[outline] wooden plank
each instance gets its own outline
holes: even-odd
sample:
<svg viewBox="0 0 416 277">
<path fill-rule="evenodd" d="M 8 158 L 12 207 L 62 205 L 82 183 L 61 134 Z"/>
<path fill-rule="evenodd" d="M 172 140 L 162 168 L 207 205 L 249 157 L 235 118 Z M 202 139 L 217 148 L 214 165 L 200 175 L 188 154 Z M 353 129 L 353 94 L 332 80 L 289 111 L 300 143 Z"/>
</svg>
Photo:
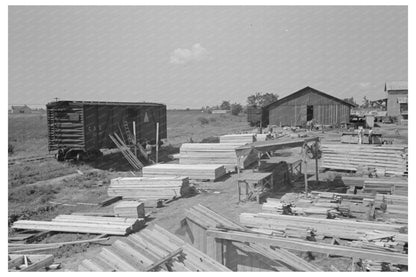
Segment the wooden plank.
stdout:
<svg viewBox="0 0 416 277">
<path fill-rule="evenodd" d="M 98 204 L 103 207 L 106 206 L 110 205 L 118 201 L 122 200 L 122 196 L 115 196 L 108 198 Z"/>
<path fill-rule="evenodd" d="M 159 260 L 155 262 L 151 265 L 147 267 L 144 271 L 151 271 L 157 267 L 168 261 L 178 255 L 182 253 L 183 249 L 181 248 L 180 248 L 176 250 L 167 255 Z"/>
<path fill-rule="evenodd" d="M 332 245 L 314 242 L 308 242 L 294 239 L 282 238 L 259 234 L 255 234 L 237 231 L 220 231 L 222 230 L 212 228 L 207 231 L 207 235 L 219 239 L 223 239 L 242 242 L 257 243 L 263 243 L 271 246 L 275 246 L 298 251 L 311 251 L 326 254 L 343 256 L 348 257 L 352 257 L 396 264 L 408 265 L 408 256 L 404 254 L 390 253 L 385 253 L 380 251 L 368 250 L 357 248 L 344 246 Z"/>
</svg>

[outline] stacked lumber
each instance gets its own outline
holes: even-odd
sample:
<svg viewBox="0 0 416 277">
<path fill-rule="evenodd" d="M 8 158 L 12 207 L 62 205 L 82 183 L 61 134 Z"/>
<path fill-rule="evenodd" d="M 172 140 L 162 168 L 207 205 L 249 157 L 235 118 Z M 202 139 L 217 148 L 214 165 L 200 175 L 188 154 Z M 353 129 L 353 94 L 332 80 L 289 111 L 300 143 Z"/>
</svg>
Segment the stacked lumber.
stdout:
<svg viewBox="0 0 416 277">
<path fill-rule="evenodd" d="M 255 243 L 245 244 L 237 241 L 227 244 L 225 256 L 226 266 L 236 271 L 255 271 L 264 270 L 268 271 L 272 270 L 285 271 L 323 271 L 318 267 L 309 263 L 296 255 L 284 249 L 278 248 L 272 248 Z M 186 210 L 186 222 L 191 231 L 193 239 L 193 245 L 198 249 L 204 252 L 208 252 L 207 231 L 211 228 L 220 228 L 226 230 L 237 230 L 245 232 L 250 230 L 224 217 L 210 209 L 200 204 Z"/>
<path fill-rule="evenodd" d="M 321 238 L 328 237 L 339 238 L 348 240 L 369 241 L 373 241 L 379 239 L 394 237 L 394 241 L 401 242 L 403 247 L 404 243 L 408 243 L 408 235 L 401 233 L 404 226 L 397 224 L 390 224 L 374 222 L 363 222 L 347 220 L 324 219 L 308 217 L 283 215 L 267 213 L 260 213 L 256 214 L 248 213 L 242 213 L 240 216 L 240 223 L 246 227 L 267 230 L 274 235 L 285 237 L 304 238 L 311 236 L 310 231 L 313 230 L 315 238 Z M 267 233 L 265 230 L 263 233 Z"/>
<path fill-rule="evenodd" d="M 158 225 L 154 225 L 153 227 L 144 229 L 138 233 L 130 235 L 124 240 L 117 240 L 109 247 L 103 248 L 100 253 L 91 258 L 83 260 L 79 265 L 79 271 L 157 271 L 179 271 L 183 272 L 188 271 L 230 271 L 225 267 L 205 254 L 194 248 Z"/>
<path fill-rule="evenodd" d="M 136 201 L 121 201 L 114 206 L 114 212 L 115 216 L 119 217 L 132 218 L 144 218 L 145 214 L 144 203 Z"/>
<path fill-rule="evenodd" d="M 226 168 L 230 170 L 234 169 L 237 165 L 237 157 L 235 151 L 236 148 L 244 144 L 240 143 L 183 143 L 180 149 L 180 157 L 179 164 L 220 164 L 226 166 Z M 242 168 L 246 168 L 257 160 L 257 155 L 252 154 L 247 157 L 241 161 L 239 166 Z"/>
<path fill-rule="evenodd" d="M 107 192 L 109 196 L 122 196 L 123 199 L 136 199 L 140 200 L 147 199 L 172 199 L 187 195 L 190 189 L 189 184 L 189 178 L 181 176 L 161 176 L 157 177 L 123 177 L 112 179 Z"/>
<path fill-rule="evenodd" d="M 45 268 L 49 266 L 53 263 L 54 259 L 54 255 L 30 255 L 12 254 L 8 254 L 8 268 L 9 272 L 14 271 L 37 271 L 42 269 L 45 270 Z"/>
<path fill-rule="evenodd" d="M 393 221 L 398 223 L 407 224 L 408 222 L 408 196 L 395 195 L 381 194 L 375 194 L 375 205 L 378 209 L 376 212 L 376 217 L 381 218 L 387 221 Z"/>
<path fill-rule="evenodd" d="M 220 141 L 221 144 L 225 143 L 229 143 L 243 145 L 249 143 L 251 143 L 255 141 L 255 137 L 254 134 L 227 134 L 229 135 L 224 135 L 219 137 Z"/>
<path fill-rule="evenodd" d="M 154 164 L 143 168 L 143 177 L 150 177 L 173 176 L 187 176 L 191 179 L 196 180 L 215 180 L 221 177 L 226 174 L 225 169 L 223 165 L 215 164 L 194 164 L 190 165 L 184 164 Z"/>
<path fill-rule="evenodd" d="M 107 217 L 93 216 L 71 215 L 60 215 L 50 221 L 19 220 L 13 223 L 12 228 L 17 229 L 52 231 L 63 232 L 83 233 L 102 234 L 125 235 L 138 230 L 144 225 L 144 219 L 132 218 L 125 218 Z"/>
<path fill-rule="evenodd" d="M 363 168 L 374 168 L 378 171 L 382 171 L 388 174 L 403 175 L 407 172 L 406 166 L 407 146 L 393 145 L 383 145 L 379 146 L 369 145 L 355 145 L 333 144 L 325 144 L 321 146 L 322 150 L 322 167 L 333 169 L 356 171 Z"/>
<path fill-rule="evenodd" d="M 312 198 L 308 198 L 306 199 L 299 195 L 295 198 L 290 200 L 289 202 L 285 200 L 285 195 L 280 199 L 268 198 L 266 203 L 263 204 L 262 209 L 266 212 L 273 212 L 283 214 L 287 214 L 309 216 L 323 218 L 331 217 L 332 218 L 338 217 L 343 218 L 352 218 L 357 219 L 370 220 L 374 218 L 375 214 L 374 195 L 366 194 L 359 195 L 325 192 L 320 192 L 312 191 L 311 194 Z"/>
<path fill-rule="evenodd" d="M 100 237 L 101 235 L 97 238 L 85 240 L 79 240 L 66 242 L 48 243 L 9 243 L 8 245 L 8 249 L 9 253 L 17 254 L 30 253 L 35 253 L 53 250 L 55 250 L 65 245 L 71 245 L 89 243 L 93 243 L 102 242 L 108 240 L 108 238 L 109 237 L 105 238 Z"/>
<path fill-rule="evenodd" d="M 373 193 L 392 194 L 406 196 L 408 195 L 408 182 L 407 178 L 369 178 L 352 176 L 343 176 L 342 179 L 345 185 L 349 186 L 352 190 L 361 189 L 363 193 Z"/>
</svg>

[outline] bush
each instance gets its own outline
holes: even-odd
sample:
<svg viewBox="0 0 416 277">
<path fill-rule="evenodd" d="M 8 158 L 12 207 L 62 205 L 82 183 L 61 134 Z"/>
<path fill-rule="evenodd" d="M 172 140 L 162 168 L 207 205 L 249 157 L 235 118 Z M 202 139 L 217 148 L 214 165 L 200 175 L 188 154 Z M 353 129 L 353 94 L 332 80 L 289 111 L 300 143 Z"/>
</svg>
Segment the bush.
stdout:
<svg viewBox="0 0 416 277">
<path fill-rule="evenodd" d="M 242 112 L 243 108 L 241 104 L 239 104 L 235 103 L 231 105 L 231 114 L 234 115 L 238 115 Z"/>
<path fill-rule="evenodd" d="M 13 154 L 14 152 L 14 146 L 12 144 L 8 144 L 8 152 L 9 154 Z"/>
<path fill-rule="evenodd" d="M 209 124 L 209 120 L 207 118 L 203 117 L 199 117 L 197 120 L 199 121 L 201 125 L 204 125 Z"/>
</svg>

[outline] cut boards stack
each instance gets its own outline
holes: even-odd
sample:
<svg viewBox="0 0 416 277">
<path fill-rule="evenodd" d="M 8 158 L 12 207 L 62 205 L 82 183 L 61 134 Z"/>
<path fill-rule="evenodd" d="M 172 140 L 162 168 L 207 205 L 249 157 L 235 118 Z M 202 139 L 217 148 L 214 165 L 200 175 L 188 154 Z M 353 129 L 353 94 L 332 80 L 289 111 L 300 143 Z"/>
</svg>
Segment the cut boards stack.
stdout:
<svg viewBox="0 0 416 277">
<path fill-rule="evenodd" d="M 117 240 L 109 247 L 102 248 L 100 253 L 82 261 L 79 266 L 79 271 L 119 272 L 130 271 L 128 272 L 139 271 L 177 271 L 181 272 L 190 271 L 207 271 L 211 272 L 218 271 L 230 271 L 229 269 L 210 257 L 186 243 L 176 236 L 156 224 L 151 228 L 147 228 L 122 240 Z"/>
<path fill-rule="evenodd" d="M 255 140 L 255 138 L 253 134 L 227 134 L 229 135 L 224 135 L 219 137 L 220 141 L 221 144 L 225 143 L 229 143 L 243 145 L 249 143 L 253 143 Z"/>
<path fill-rule="evenodd" d="M 11 228 L 18 229 L 66 232 L 102 234 L 123 235 L 136 231 L 143 225 L 144 219 L 130 218 L 103 217 L 97 216 L 63 215 L 62 215 L 59 215 L 51 221 L 43 221 L 23 220 L 15 221 Z"/>
<path fill-rule="evenodd" d="M 190 165 L 184 164 L 154 164 L 143 168 L 143 176 L 146 177 L 176 176 L 187 176 L 191 179 L 198 180 L 215 180 L 221 177 L 226 174 L 224 166 L 219 164 L 194 164 Z"/>
<path fill-rule="evenodd" d="M 108 191 L 108 196 L 121 196 L 125 199 L 171 199 L 186 195 L 189 191 L 189 178 L 185 177 L 181 174 L 170 174 L 173 176 L 163 176 L 166 174 L 160 174 L 162 176 L 152 177 L 128 177 L 112 179 Z M 154 173 L 158 170 L 149 170 L 146 166 L 143 170 L 143 175 L 147 175 L 151 172 Z M 163 164 L 157 164 L 158 168 L 163 167 Z M 179 175 L 181 176 L 174 176 Z"/>
<path fill-rule="evenodd" d="M 144 203 L 136 201 L 119 201 L 114 207 L 114 213 L 117 217 L 136 218 L 144 218 L 145 214 Z"/>
<path fill-rule="evenodd" d="M 183 143 L 180 149 L 180 164 L 220 164 L 225 166 L 229 170 L 234 170 L 237 165 L 237 158 L 236 154 L 235 149 L 244 144 L 240 143 Z M 245 168 L 257 160 L 257 155 L 253 154 L 246 157 L 241 161 L 239 166 L 242 168 Z"/>
<path fill-rule="evenodd" d="M 322 167 L 326 168 L 346 170 L 356 171 L 362 168 L 374 168 L 378 171 L 385 171 L 385 173 L 391 174 L 404 175 L 407 171 L 406 165 L 407 163 L 407 146 L 396 145 L 383 145 L 381 146 L 365 145 L 325 144 L 321 146 L 322 150 Z"/>
</svg>

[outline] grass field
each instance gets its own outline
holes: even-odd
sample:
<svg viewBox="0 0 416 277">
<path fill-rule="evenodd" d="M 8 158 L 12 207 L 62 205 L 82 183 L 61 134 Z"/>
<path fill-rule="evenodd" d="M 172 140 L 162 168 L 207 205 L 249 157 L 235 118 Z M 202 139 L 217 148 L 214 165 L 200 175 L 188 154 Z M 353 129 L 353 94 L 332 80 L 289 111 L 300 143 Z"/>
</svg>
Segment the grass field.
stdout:
<svg viewBox="0 0 416 277">
<path fill-rule="evenodd" d="M 104 196 L 102 188 L 92 185 L 86 188 L 85 184 L 99 179 L 108 180 L 109 176 L 113 176 L 116 171 L 130 173 L 131 167 L 118 152 L 89 163 L 58 162 L 54 159 L 32 162 L 26 162 L 9 165 L 8 172 L 9 207 L 9 216 L 14 219 L 24 216 L 24 218 L 35 217 L 40 214 L 46 215 L 55 213 L 63 208 L 62 206 L 54 207 L 49 201 L 63 202 L 74 201 L 82 202 L 87 201 L 97 202 L 97 195 Z M 168 154 L 173 151 L 178 151 L 177 147 L 182 143 L 191 140 L 197 142 L 205 138 L 242 130 L 250 129 L 245 116 L 219 115 L 203 113 L 196 111 L 168 111 L 167 115 L 168 125 L 168 136 L 167 143 L 161 150 L 161 160 L 166 159 Z M 48 154 L 47 143 L 47 128 L 46 115 L 37 114 L 17 115 L 9 114 L 8 129 L 9 144 L 13 145 L 14 151 L 9 157 L 14 158 L 36 156 L 42 156 Z M 98 175 L 89 175 L 83 176 L 64 185 L 60 183 L 48 183 L 41 187 L 31 188 L 25 187 L 29 184 L 74 173 L 78 170 L 85 172 L 92 169 L 100 169 Z"/>
</svg>

